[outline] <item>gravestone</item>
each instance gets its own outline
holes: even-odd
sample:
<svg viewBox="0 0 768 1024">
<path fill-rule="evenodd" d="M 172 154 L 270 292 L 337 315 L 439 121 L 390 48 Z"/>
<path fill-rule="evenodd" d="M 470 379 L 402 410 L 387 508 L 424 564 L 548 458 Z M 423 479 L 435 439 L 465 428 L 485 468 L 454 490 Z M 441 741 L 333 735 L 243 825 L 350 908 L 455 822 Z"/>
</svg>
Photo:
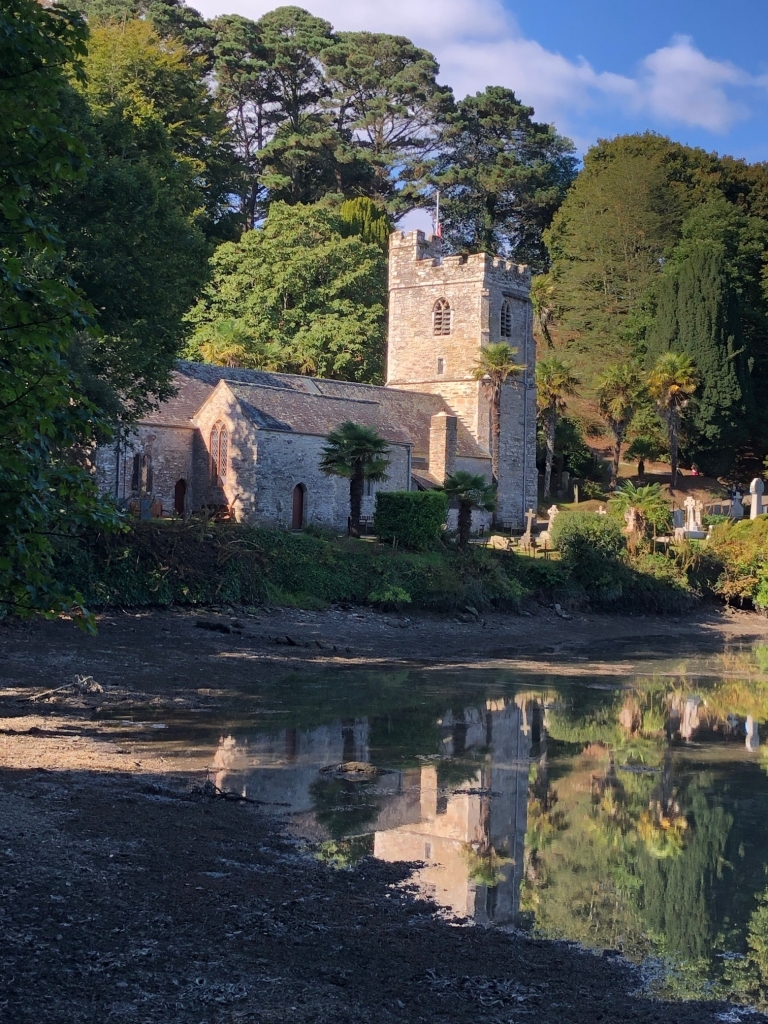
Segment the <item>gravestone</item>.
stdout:
<svg viewBox="0 0 768 1024">
<path fill-rule="evenodd" d="M 673 524 L 673 528 L 678 529 L 685 529 L 685 510 L 678 508 L 673 510 L 672 514 Z"/>
<path fill-rule="evenodd" d="M 742 496 L 740 492 L 736 491 L 733 496 L 730 507 L 729 514 L 730 517 L 735 520 L 739 520 L 743 518 L 744 514 L 744 508 L 742 502 Z"/>
<path fill-rule="evenodd" d="M 747 715 L 745 730 L 746 735 L 745 743 L 747 751 L 756 751 L 759 747 L 759 737 L 758 726 L 751 715 Z"/>
<path fill-rule="evenodd" d="M 750 506 L 750 519 L 754 519 L 763 514 L 763 504 L 764 484 L 761 478 L 754 478 L 750 484 L 751 503 Z"/>
<path fill-rule="evenodd" d="M 703 503 L 690 496 L 685 499 L 684 505 L 685 513 L 685 519 L 684 534 L 687 539 L 692 539 L 701 540 L 706 539 L 707 533 L 703 530 L 702 523 Z"/>
<path fill-rule="evenodd" d="M 638 532 L 638 510 L 634 507 L 630 507 L 624 512 L 625 527 L 625 531 L 628 535 Z"/>
<path fill-rule="evenodd" d="M 597 511 L 597 514 L 602 516 L 607 515 L 607 510 L 604 505 L 600 505 Z"/>
<path fill-rule="evenodd" d="M 570 475 L 569 471 L 564 470 L 561 474 L 560 488 L 564 495 L 567 501 L 570 489 Z"/>
<path fill-rule="evenodd" d="M 520 541 L 520 547 L 524 550 L 532 550 L 535 546 L 535 540 L 533 534 L 533 528 L 536 518 L 536 514 L 532 508 L 529 509 L 525 516 L 526 522 L 525 532 Z"/>
<path fill-rule="evenodd" d="M 551 533 L 555 520 L 559 513 L 558 506 L 554 504 L 547 510 L 548 518 L 548 523 L 547 528 L 539 537 L 539 541 L 545 548 L 551 544 Z"/>
</svg>

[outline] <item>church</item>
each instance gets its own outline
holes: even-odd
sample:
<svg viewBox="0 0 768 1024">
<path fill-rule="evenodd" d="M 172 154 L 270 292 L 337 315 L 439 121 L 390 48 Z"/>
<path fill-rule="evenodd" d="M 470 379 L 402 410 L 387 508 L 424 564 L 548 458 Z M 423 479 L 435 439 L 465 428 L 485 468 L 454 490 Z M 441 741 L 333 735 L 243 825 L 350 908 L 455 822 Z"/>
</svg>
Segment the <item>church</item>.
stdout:
<svg viewBox="0 0 768 1024">
<path fill-rule="evenodd" d="M 510 529 L 522 529 L 527 508 L 537 504 L 535 363 L 529 269 L 486 254 L 442 256 L 440 240 L 417 231 L 392 234 L 389 249 L 389 291 L 386 386 L 378 386 L 180 361 L 174 375 L 175 395 L 138 423 L 128 440 L 98 450 L 95 468 L 100 489 L 120 502 L 164 514 L 187 514 L 206 508 L 227 508 L 237 520 L 298 530 L 310 523 L 345 531 L 349 512 L 349 481 L 322 473 L 318 465 L 328 432 L 347 420 L 375 428 L 391 447 L 387 480 L 366 486 L 362 515 L 372 516 L 376 490 L 428 489 L 442 484 L 447 474 L 462 469 L 491 478 L 491 406 L 487 388 L 472 376 L 482 345 L 506 341 L 516 350 L 515 358 L 525 369 L 502 387 L 497 520 Z"/>
</svg>

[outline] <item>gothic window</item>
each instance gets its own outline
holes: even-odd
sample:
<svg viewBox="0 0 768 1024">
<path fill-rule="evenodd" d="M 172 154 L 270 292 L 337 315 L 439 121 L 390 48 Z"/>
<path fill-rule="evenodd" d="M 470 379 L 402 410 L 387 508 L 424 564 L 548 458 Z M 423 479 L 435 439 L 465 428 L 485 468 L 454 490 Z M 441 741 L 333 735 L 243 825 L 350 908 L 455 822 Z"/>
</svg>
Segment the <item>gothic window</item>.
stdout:
<svg viewBox="0 0 768 1024">
<path fill-rule="evenodd" d="M 451 333 L 451 311 L 449 303 L 445 299 L 441 298 L 436 301 L 433 307 L 433 333 L 435 336 L 448 335 Z"/>
<path fill-rule="evenodd" d="M 510 301 L 505 299 L 502 304 L 500 315 L 500 336 L 503 338 L 512 338 L 512 309 Z"/>
<path fill-rule="evenodd" d="M 228 433 L 226 427 L 220 424 L 215 424 L 211 431 L 210 437 L 211 483 L 224 485 L 226 483 L 228 462 Z"/>
</svg>

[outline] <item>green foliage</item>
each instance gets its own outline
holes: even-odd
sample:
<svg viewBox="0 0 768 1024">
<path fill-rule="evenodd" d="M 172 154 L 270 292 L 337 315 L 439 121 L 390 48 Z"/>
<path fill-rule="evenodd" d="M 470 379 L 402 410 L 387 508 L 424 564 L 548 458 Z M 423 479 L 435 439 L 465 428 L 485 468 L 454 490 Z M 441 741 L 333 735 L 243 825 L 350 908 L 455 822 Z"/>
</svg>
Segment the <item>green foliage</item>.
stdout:
<svg viewBox="0 0 768 1024">
<path fill-rule="evenodd" d="M 556 438 L 558 418 L 565 413 L 568 398 L 576 396 L 581 382 L 573 372 L 571 366 L 555 355 L 537 362 L 536 369 L 537 402 L 545 440 L 545 469 L 543 494 L 545 498 L 549 496 L 551 476 L 556 444 Z"/>
<path fill-rule="evenodd" d="M 377 197 L 399 206 L 397 186 L 406 168 L 421 160 L 433 143 L 437 125 L 454 104 L 451 89 L 436 82 L 439 67 L 432 53 L 417 47 L 407 38 L 380 33 L 350 32 L 339 34 L 334 46 L 326 50 L 323 56 L 331 97 L 328 106 L 333 110 L 335 121 L 347 137 L 353 137 L 374 169 L 373 189 Z"/>
<path fill-rule="evenodd" d="M 212 279 L 188 318 L 194 329 L 187 355 L 197 359 L 203 350 L 212 356 L 218 339 L 236 323 L 238 332 L 236 344 L 229 346 L 226 361 L 232 365 L 314 375 L 336 379 L 378 382 L 382 374 L 384 347 L 385 260 L 380 247 L 357 236 L 342 237 L 333 214 L 325 208 L 273 204 L 264 227 L 245 233 L 239 242 L 220 245 L 211 259 Z"/>
<path fill-rule="evenodd" d="M 595 457 L 585 440 L 579 421 L 567 416 L 558 417 L 555 433 L 554 450 L 555 458 L 561 457 L 563 461 L 563 468 L 568 470 L 574 476 L 585 477 L 595 469 Z M 546 440 L 543 429 L 537 431 L 537 464 L 544 468 L 546 456 Z"/>
<path fill-rule="evenodd" d="M 185 333 L 182 319 L 208 275 L 209 246 L 205 234 L 227 232 L 231 172 L 226 121 L 215 109 L 206 83 L 202 58 L 194 58 L 178 39 L 161 40 L 148 20 L 92 27 L 84 69 L 88 78 L 63 108 L 64 122 L 86 143 L 92 161 L 85 176 L 61 191 L 51 210 L 65 239 L 64 266 L 97 310 L 101 336 L 80 338 L 79 357 L 81 372 L 92 398 L 113 419 L 134 419 L 169 392 L 170 374 Z"/>
<path fill-rule="evenodd" d="M 737 522 L 727 521 L 715 527 L 707 546 L 708 555 L 717 564 L 714 573 L 716 577 L 713 586 L 714 592 L 728 602 L 744 605 L 755 603 L 762 609 L 768 606 L 768 518 L 760 517 L 754 520 L 745 520 Z"/>
<path fill-rule="evenodd" d="M 386 480 L 390 447 L 374 428 L 345 421 L 328 435 L 321 457 L 320 468 L 324 473 L 349 479 L 350 511 L 350 533 L 354 536 L 359 536 L 360 528 L 361 506 L 365 481 L 379 481 Z"/>
<path fill-rule="evenodd" d="M 672 473 L 672 487 L 676 485 L 678 462 L 678 452 L 684 413 L 688 406 L 699 384 L 699 376 L 691 357 L 686 353 L 667 351 L 659 356 L 648 377 L 649 394 L 656 404 L 659 413 L 666 421 Z"/>
<path fill-rule="evenodd" d="M 583 558 L 596 554 L 607 559 L 618 559 L 626 549 L 625 539 L 619 525 L 611 519 L 591 512 L 564 512 L 556 518 L 552 531 L 552 540 L 564 559 L 574 563 Z"/>
<path fill-rule="evenodd" d="M 621 594 L 621 558 L 626 548 L 625 538 L 618 523 L 608 517 L 589 512 L 561 512 L 556 519 L 551 532 L 551 541 L 558 550 L 576 582 L 603 600 Z"/>
<path fill-rule="evenodd" d="M 338 219 L 340 233 L 345 237 L 358 236 L 365 242 L 378 245 L 386 255 L 388 251 L 389 237 L 392 230 L 392 223 L 386 212 L 369 198 L 365 197 L 346 200 L 340 207 Z"/>
<path fill-rule="evenodd" d="M 471 528 L 471 515 L 473 510 L 489 512 L 494 512 L 497 506 L 496 491 L 494 485 L 488 482 L 482 474 L 473 474 L 467 471 L 459 470 L 445 477 L 444 486 L 445 494 L 450 501 L 458 504 L 458 545 L 463 551 L 469 543 Z"/>
<path fill-rule="evenodd" d="M 645 384 L 637 367 L 631 362 L 610 366 L 599 375 L 597 382 L 598 409 L 613 435 L 614 443 L 611 476 L 611 490 L 616 488 L 622 445 L 627 428 L 636 412 L 646 400 Z"/>
<path fill-rule="evenodd" d="M 377 492 L 374 519 L 374 531 L 381 542 L 395 542 L 398 546 L 412 550 L 428 550 L 439 541 L 446 521 L 448 502 L 445 493 L 436 491 Z"/>
<path fill-rule="evenodd" d="M 671 527 L 671 506 L 662 493 L 661 485 L 655 484 L 636 486 L 630 481 L 625 481 L 608 502 L 608 512 L 621 523 L 628 509 L 634 508 L 637 512 L 639 530 L 648 535 L 652 533 L 663 533 Z"/>
<path fill-rule="evenodd" d="M 514 357 L 517 353 L 517 349 L 512 347 L 506 342 L 485 344 L 480 350 L 479 358 L 472 372 L 475 379 L 481 381 L 491 403 L 491 456 L 493 477 L 497 482 L 499 477 L 499 452 L 501 425 L 500 417 L 502 388 L 509 379 L 524 372 L 524 366 L 515 362 Z"/>
<path fill-rule="evenodd" d="M 542 271 L 549 262 L 541 237 L 576 174 L 573 142 L 557 134 L 553 126 L 533 121 L 533 108 L 523 105 L 510 89 L 492 86 L 457 103 L 455 111 L 446 115 L 426 184 L 440 189 L 446 239 L 458 250 L 497 252 Z M 425 193 L 423 184 L 414 191 Z"/>
<path fill-rule="evenodd" d="M 648 359 L 652 361 L 666 353 L 672 352 L 685 356 L 695 364 L 699 385 L 691 402 L 692 391 L 686 396 L 690 406 L 686 411 L 686 452 L 708 472 L 716 476 L 729 469 L 736 451 L 749 437 L 749 415 L 752 410 L 752 388 L 749 369 L 751 355 L 742 336 L 738 297 L 727 272 L 724 255 L 714 246 L 701 243 L 682 260 L 672 263 L 657 285 L 657 317 L 648 338 Z"/>
<path fill-rule="evenodd" d="M 384 611 L 398 611 L 412 602 L 410 594 L 401 587 L 397 586 L 384 586 L 381 590 L 374 591 L 370 594 L 368 599 L 371 604 Z"/>
<path fill-rule="evenodd" d="M 59 8 L 46 9 L 32 0 L 9 0 L 0 11 L 0 253 L 0 614 L 54 613 L 68 608 L 89 622 L 77 585 L 55 571 L 53 538 L 116 522 L 112 510 L 98 501 L 94 482 L 84 463 L 95 434 L 109 431 L 87 398 L 73 367 L 73 350 L 78 333 L 94 336 L 93 313 L 65 276 L 52 270 L 63 246 L 46 210 L 68 183 L 82 177 L 85 159 L 83 144 L 61 126 L 60 107 L 72 93 L 66 72 L 81 80 L 86 33 L 82 19 Z"/>
</svg>

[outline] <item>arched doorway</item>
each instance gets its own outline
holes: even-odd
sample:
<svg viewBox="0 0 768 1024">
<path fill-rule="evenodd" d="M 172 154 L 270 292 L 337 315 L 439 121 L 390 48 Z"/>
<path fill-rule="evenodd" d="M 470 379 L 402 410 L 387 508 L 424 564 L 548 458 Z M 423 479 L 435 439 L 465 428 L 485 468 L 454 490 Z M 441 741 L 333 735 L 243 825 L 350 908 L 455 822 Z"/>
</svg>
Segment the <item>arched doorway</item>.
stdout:
<svg viewBox="0 0 768 1024">
<path fill-rule="evenodd" d="M 305 499 L 306 489 L 303 484 L 297 484 L 293 491 L 292 522 L 292 530 L 300 530 L 304 527 L 305 507 Z"/>
<path fill-rule="evenodd" d="M 175 483 L 174 494 L 174 509 L 179 516 L 183 516 L 185 513 L 185 501 L 187 486 L 185 480 L 180 479 Z"/>
</svg>

